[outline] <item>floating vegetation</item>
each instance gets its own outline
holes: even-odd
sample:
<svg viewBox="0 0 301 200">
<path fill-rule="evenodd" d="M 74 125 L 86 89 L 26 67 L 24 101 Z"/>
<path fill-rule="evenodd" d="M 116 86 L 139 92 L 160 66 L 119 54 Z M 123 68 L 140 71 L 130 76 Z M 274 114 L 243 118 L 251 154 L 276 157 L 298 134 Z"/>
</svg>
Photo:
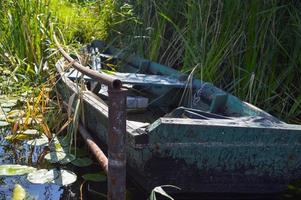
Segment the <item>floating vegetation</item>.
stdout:
<svg viewBox="0 0 301 200">
<path fill-rule="evenodd" d="M 78 167 L 85 167 L 89 166 L 94 162 L 89 158 L 77 158 L 71 162 L 72 164 Z"/>
<path fill-rule="evenodd" d="M 87 181 L 100 182 L 106 181 L 107 178 L 105 174 L 103 173 L 86 173 L 88 174 L 84 174 L 82 177 L 83 179 Z"/>
<path fill-rule="evenodd" d="M 24 165 L 10 164 L 6 165 L 0 165 L 0 176 L 9 176 L 22 175 L 36 171 L 36 168 Z"/>
<path fill-rule="evenodd" d="M 16 102 L 12 102 L 8 101 L 10 102 L 0 102 L 0 106 L 4 108 L 10 108 L 14 107 L 17 103 Z"/>
<path fill-rule="evenodd" d="M 44 159 L 51 163 L 55 163 L 66 164 L 76 159 L 76 158 L 73 154 L 69 154 L 61 151 L 55 151 L 51 152 L 45 155 Z"/>
<path fill-rule="evenodd" d="M 4 127 L 10 125 L 8 122 L 4 121 L 0 121 L 0 127 Z"/>
<path fill-rule="evenodd" d="M 49 142 L 49 139 L 44 135 L 42 135 L 38 138 L 34 138 L 36 139 L 29 140 L 26 142 L 28 145 L 35 146 L 47 146 Z"/>
<path fill-rule="evenodd" d="M 36 184 L 42 184 L 51 183 L 63 186 L 71 184 L 75 182 L 77 178 L 76 174 L 68 170 L 59 169 L 53 169 L 49 170 L 45 169 L 41 169 L 34 172 L 28 174 L 27 179 L 30 182 Z"/>
<path fill-rule="evenodd" d="M 35 129 L 28 129 L 24 131 L 18 131 L 17 133 L 31 136 L 35 136 L 39 135 L 39 131 Z"/>
</svg>

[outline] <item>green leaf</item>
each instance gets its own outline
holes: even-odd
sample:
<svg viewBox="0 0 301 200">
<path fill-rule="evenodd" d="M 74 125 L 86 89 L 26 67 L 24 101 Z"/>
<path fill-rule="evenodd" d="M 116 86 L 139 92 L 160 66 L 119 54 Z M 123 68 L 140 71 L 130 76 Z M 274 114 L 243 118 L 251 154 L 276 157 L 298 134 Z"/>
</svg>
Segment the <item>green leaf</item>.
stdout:
<svg viewBox="0 0 301 200">
<path fill-rule="evenodd" d="M 28 145 L 35 146 L 47 146 L 49 142 L 48 138 L 43 134 L 40 138 L 36 138 L 31 140 L 29 140 L 26 142 Z"/>
<path fill-rule="evenodd" d="M 107 181 L 105 180 L 107 179 L 105 174 L 103 173 L 88 173 L 86 174 L 85 174 L 81 177 L 84 179 L 88 181 L 99 182 Z"/>
<path fill-rule="evenodd" d="M 89 158 L 77 158 L 71 162 L 73 165 L 80 167 L 85 167 L 89 166 L 94 162 Z"/>
<path fill-rule="evenodd" d="M 16 133 L 20 133 L 26 135 L 30 135 L 34 136 L 39 135 L 39 131 L 35 129 L 28 129 L 24 131 L 19 131 Z"/>
<path fill-rule="evenodd" d="M 5 114 L 1 114 L 0 112 L 0 120 L 5 120 L 6 122 L 6 118 L 7 119 Z"/>
<path fill-rule="evenodd" d="M 11 108 L 1 107 L 1 114 L 10 112 L 11 110 Z"/>
<path fill-rule="evenodd" d="M 163 187 L 167 187 L 174 188 L 180 190 L 182 190 L 179 187 L 171 185 L 164 185 L 156 187 L 151 191 L 151 193 L 149 197 L 150 200 L 154 200 L 158 199 L 156 197 L 156 193 L 162 194 L 161 195 L 166 197 L 171 200 L 175 200 L 172 197 L 163 190 Z"/>
<path fill-rule="evenodd" d="M 8 176 L 23 175 L 32 172 L 36 171 L 36 168 L 24 165 L 17 165 L 10 164 L 6 165 L 0 165 L 0 176 Z"/>
<path fill-rule="evenodd" d="M 9 123 L 5 121 L 0 121 L 0 127 L 4 127 L 9 125 Z"/>
<path fill-rule="evenodd" d="M 27 178 L 31 183 L 38 184 L 53 183 L 54 179 L 55 179 L 60 175 L 56 172 L 58 171 L 53 170 L 41 169 L 34 172 L 28 174 Z"/>
<path fill-rule="evenodd" d="M 16 104 L 16 102 L 15 102 L 7 101 L 9 102 L 4 102 L 0 103 L 1 107 L 6 108 L 11 108 L 15 106 Z"/>
<path fill-rule="evenodd" d="M 68 154 L 62 151 L 53 151 L 55 152 L 50 152 L 47 154 L 46 154 L 44 158 L 51 163 L 55 163 L 66 164 L 74 160 L 75 160 L 76 157 L 72 154 Z"/>
<path fill-rule="evenodd" d="M 29 182 L 36 184 L 42 184 L 51 183 L 63 186 L 71 184 L 76 181 L 77 177 L 76 174 L 68 170 L 59 169 L 61 170 L 55 169 L 48 170 L 46 169 L 42 169 L 28 174 L 27 178 Z"/>
</svg>

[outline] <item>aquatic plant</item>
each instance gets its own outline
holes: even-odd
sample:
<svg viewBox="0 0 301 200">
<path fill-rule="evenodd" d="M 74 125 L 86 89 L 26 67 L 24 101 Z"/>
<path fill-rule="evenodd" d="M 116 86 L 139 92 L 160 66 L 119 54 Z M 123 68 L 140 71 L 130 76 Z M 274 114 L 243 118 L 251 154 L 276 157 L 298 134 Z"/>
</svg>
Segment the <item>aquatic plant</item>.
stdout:
<svg viewBox="0 0 301 200">
<path fill-rule="evenodd" d="M 300 2 L 284 1 L 259 1 L 211 0 L 207 1 L 189 0 L 184 1 L 174 0 L 161 1 L 153 0 L 151 1 L 137 1 L 133 4 L 134 12 L 143 23 L 137 23 L 130 28 L 118 30 L 122 33 L 121 44 L 126 44 L 125 49 L 131 46 L 141 55 L 145 57 L 187 72 L 198 66 L 195 72 L 196 77 L 211 82 L 237 96 L 285 120 L 300 123 L 301 92 L 298 86 L 300 82 L 300 56 L 297 56 L 301 47 L 300 38 L 301 17 Z M 115 39 L 120 35 L 114 34 Z"/>
</svg>

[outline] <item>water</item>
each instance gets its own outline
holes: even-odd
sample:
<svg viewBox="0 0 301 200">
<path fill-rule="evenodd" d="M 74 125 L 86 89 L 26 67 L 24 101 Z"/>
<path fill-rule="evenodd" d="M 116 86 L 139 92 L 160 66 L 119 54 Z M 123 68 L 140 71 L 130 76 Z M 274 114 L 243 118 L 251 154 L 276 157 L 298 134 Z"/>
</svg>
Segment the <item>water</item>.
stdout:
<svg viewBox="0 0 301 200">
<path fill-rule="evenodd" d="M 15 142 L 17 143 L 11 143 L 4 139 L 6 135 L 10 134 L 9 129 L 3 129 L 3 127 L 0 131 L 1 132 L 0 139 L 0 164 L 16 164 L 27 165 L 32 166 L 38 168 L 45 168 L 49 169 L 51 168 L 58 167 L 70 170 L 75 172 L 78 176 L 77 181 L 70 186 L 63 186 L 63 187 L 53 184 L 33 184 L 29 182 L 26 178 L 27 175 L 17 176 L 4 176 L 0 177 L 0 199 L 11 199 L 13 189 L 16 184 L 20 184 L 26 191 L 31 198 L 38 200 L 43 200 L 50 199 L 48 200 L 71 199 L 79 199 L 79 186 L 83 180 L 77 172 L 80 171 L 70 164 L 64 166 L 62 165 L 50 164 L 41 157 L 46 153 L 48 147 L 34 147 L 27 145 L 25 141 Z"/>
<path fill-rule="evenodd" d="M 0 131 L 0 164 L 18 164 L 32 166 L 41 169 L 47 169 L 56 168 L 67 169 L 77 174 L 77 181 L 69 186 L 59 186 L 55 184 L 32 184 L 26 179 L 27 175 L 17 176 L 0 176 L 0 200 L 7 200 L 12 199 L 12 195 L 15 184 L 19 184 L 24 188 L 31 199 L 40 200 L 75 200 L 83 198 L 84 199 L 94 200 L 98 199 L 106 199 L 107 181 L 99 182 L 85 181 L 81 176 L 87 173 L 96 173 L 102 170 L 95 160 L 91 166 L 85 167 L 77 167 L 71 164 L 63 165 L 55 164 L 51 164 L 42 158 L 48 150 L 48 147 L 34 147 L 26 144 L 26 141 L 21 141 L 13 143 L 6 140 L 5 137 L 10 134 L 10 128 L 2 128 Z M 132 183 L 128 183 L 127 199 L 146 199 L 147 197 L 146 193 L 136 188 Z M 91 156 L 86 147 L 83 141 L 79 138 L 78 143 L 77 154 L 83 156 Z"/>
<path fill-rule="evenodd" d="M 31 198 L 29 199 L 42 200 L 71 200 L 84 199 L 93 200 L 106 199 L 107 181 L 99 182 L 85 181 L 81 176 L 87 173 L 96 173 L 102 170 L 95 160 L 91 166 L 85 167 L 77 167 L 71 164 L 63 165 L 49 163 L 43 159 L 43 155 L 48 151 L 48 147 L 34 147 L 27 145 L 25 141 L 17 142 L 13 143 L 9 142 L 5 139 L 6 135 L 10 134 L 10 128 L 2 128 L 0 131 L 0 164 L 19 164 L 33 166 L 37 168 L 47 169 L 56 168 L 67 169 L 72 171 L 77 174 L 77 181 L 69 186 L 59 186 L 55 184 L 32 184 L 26 179 L 26 175 L 20 176 L 0 176 L 0 200 L 7 200 L 12 199 L 12 194 L 15 184 L 20 184 Z M 284 194 L 268 195 L 249 195 L 233 194 L 229 195 L 217 194 L 185 194 L 171 195 L 177 199 L 255 199 L 300 199 L 300 191 L 290 191 Z M 147 199 L 149 194 L 148 194 L 130 181 L 130 177 L 127 177 L 127 191 L 126 195 L 128 200 L 136 200 Z M 79 137 L 77 151 L 79 155 L 94 158 L 88 151 L 83 141 Z"/>
</svg>

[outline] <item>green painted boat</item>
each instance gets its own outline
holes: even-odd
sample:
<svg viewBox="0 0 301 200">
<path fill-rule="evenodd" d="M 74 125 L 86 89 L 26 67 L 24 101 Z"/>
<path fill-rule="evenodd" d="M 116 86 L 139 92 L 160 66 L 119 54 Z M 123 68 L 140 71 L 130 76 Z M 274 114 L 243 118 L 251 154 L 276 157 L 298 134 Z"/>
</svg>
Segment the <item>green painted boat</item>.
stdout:
<svg viewBox="0 0 301 200">
<path fill-rule="evenodd" d="M 127 106 L 127 125 L 126 142 L 127 170 L 129 178 L 148 190 L 160 185 L 174 185 L 180 187 L 183 192 L 211 193 L 273 193 L 283 191 L 292 182 L 301 178 L 301 126 L 285 123 L 256 107 L 240 100 L 236 97 L 208 83 L 193 78 L 193 74 L 186 75 L 171 68 L 139 57 L 131 54 L 125 50 L 114 49 L 100 41 L 95 40 L 82 50 L 89 65 L 94 69 L 110 75 L 121 80 L 124 87 L 128 87 Z M 57 62 L 56 67 L 60 75 L 58 88 L 65 102 L 68 102 L 71 96 L 82 94 L 85 125 L 87 129 L 97 137 L 105 149 L 107 142 L 108 112 L 108 99 L 107 88 L 102 85 L 98 85 L 88 77 L 82 75 L 76 70 L 70 70 L 69 66 L 63 58 Z M 82 90 L 78 83 L 80 79 L 84 79 L 89 90 Z M 112 72 L 113 68 L 119 72 Z"/>
</svg>

